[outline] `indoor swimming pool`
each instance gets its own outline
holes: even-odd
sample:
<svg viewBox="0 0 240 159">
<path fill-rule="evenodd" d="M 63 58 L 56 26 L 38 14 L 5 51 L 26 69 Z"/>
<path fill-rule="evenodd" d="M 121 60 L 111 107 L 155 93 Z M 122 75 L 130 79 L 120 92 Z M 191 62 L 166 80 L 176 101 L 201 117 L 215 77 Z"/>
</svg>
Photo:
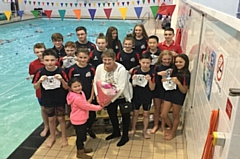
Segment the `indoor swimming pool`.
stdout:
<svg viewBox="0 0 240 159">
<path fill-rule="evenodd" d="M 37 58 L 36 57 L 32 49 L 34 44 L 40 42 L 45 44 L 47 48 L 53 47 L 51 40 L 51 35 L 56 32 L 61 33 L 64 37 L 64 42 L 71 41 L 76 41 L 77 39 L 75 32 L 76 27 L 81 26 L 86 26 L 88 33 L 88 40 L 95 43 L 96 38 L 100 32 L 105 34 L 108 27 L 110 26 L 114 26 L 118 28 L 119 38 L 122 41 L 126 34 L 130 32 L 133 29 L 134 25 L 141 22 L 140 20 L 124 20 L 126 21 L 118 20 L 84 20 L 78 21 L 74 19 L 66 19 L 62 21 L 59 19 L 36 19 L 14 23 L 4 25 L 0 25 L 0 80 L 0 116 L 1 120 L 0 125 L 0 158 L 7 158 L 18 146 L 22 142 L 41 124 L 40 107 L 36 99 L 34 90 L 30 80 L 25 80 L 28 76 L 28 66 L 30 62 Z M 75 34 L 73 36 L 69 36 L 71 32 Z M 37 30 L 41 30 L 43 32 L 34 32 Z"/>
</svg>

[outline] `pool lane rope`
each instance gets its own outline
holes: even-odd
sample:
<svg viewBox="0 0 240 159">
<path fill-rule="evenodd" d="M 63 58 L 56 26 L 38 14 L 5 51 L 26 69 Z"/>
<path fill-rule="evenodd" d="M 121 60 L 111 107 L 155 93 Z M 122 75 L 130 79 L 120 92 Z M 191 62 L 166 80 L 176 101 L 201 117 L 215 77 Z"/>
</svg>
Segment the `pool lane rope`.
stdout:
<svg viewBox="0 0 240 159">
<path fill-rule="evenodd" d="M 219 110 L 212 110 L 212 114 L 211 115 L 209 128 L 208 133 L 205 144 L 203 152 L 201 159 L 211 159 L 213 158 L 214 150 L 212 139 L 213 139 L 213 132 L 217 130 L 218 120 L 219 114 Z"/>
</svg>

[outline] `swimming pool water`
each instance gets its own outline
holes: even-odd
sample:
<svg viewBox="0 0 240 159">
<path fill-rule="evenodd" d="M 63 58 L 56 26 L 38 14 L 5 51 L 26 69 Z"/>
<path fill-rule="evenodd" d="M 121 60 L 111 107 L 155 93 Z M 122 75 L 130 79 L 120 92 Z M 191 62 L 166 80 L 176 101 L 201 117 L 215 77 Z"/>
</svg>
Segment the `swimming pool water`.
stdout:
<svg viewBox="0 0 240 159">
<path fill-rule="evenodd" d="M 32 131 L 41 124 L 40 107 L 36 99 L 34 90 L 31 81 L 27 81 L 25 77 L 28 77 L 28 64 L 37 57 L 33 54 L 33 45 L 36 43 L 43 42 L 48 49 L 53 46 L 51 39 L 51 35 L 56 32 L 60 32 L 65 37 L 63 42 L 72 41 L 76 41 L 77 39 L 76 35 L 68 37 L 69 33 L 74 33 L 77 26 L 86 26 L 88 33 L 88 40 L 95 43 L 97 35 L 101 32 L 105 34 L 108 27 L 110 26 L 114 26 L 118 28 L 120 41 L 122 41 L 126 34 L 133 29 L 134 25 L 141 22 L 140 20 L 112 20 L 108 21 L 104 20 L 87 20 L 83 19 L 79 21 L 72 19 L 66 19 L 62 21 L 59 19 L 35 19 L 33 20 L 25 21 L 4 25 L 0 25 L 0 39 L 4 41 L 4 44 L 0 45 L 0 121 L 0 158 L 6 158 L 19 146 L 21 142 L 25 140 Z M 38 29 L 42 29 L 43 33 L 34 33 Z"/>
</svg>

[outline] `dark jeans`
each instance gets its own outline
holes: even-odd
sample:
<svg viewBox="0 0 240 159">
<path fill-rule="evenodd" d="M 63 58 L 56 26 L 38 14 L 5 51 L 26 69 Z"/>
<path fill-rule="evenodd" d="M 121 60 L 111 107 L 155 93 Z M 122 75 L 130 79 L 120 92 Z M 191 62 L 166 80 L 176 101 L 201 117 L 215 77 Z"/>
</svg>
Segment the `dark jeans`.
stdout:
<svg viewBox="0 0 240 159">
<path fill-rule="evenodd" d="M 76 142 L 77 150 L 82 150 L 84 147 L 84 142 L 86 138 L 86 128 L 87 124 L 85 123 L 81 125 L 73 125 L 75 129 L 76 133 Z"/>
<path fill-rule="evenodd" d="M 110 104 L 106 107 L 107 109 L 108 114 L 113 127 L 113 134 L 120 134 L 119 123 L 117 115 L 118 105 L 121 103 L 125 103 L 125 99 L 118 99 L 116 100 L 112 103 Z M 123 136 L 121 137 L 128 137 L 128 134 L 130 122 L 130 113 L 125 113 L 127 114 L 122 114 L 122 120 L 123 128 L 122 132 L 123 130 Z"/>
<path fill-rule="evenodd" d="M 91 129 L 94 122 L 95 122 L 96 116 L 96 112 L 94 111 L 89 111 L 89 117 L 86 123 L 86 127 L 87 129 Z"/>
</svg>

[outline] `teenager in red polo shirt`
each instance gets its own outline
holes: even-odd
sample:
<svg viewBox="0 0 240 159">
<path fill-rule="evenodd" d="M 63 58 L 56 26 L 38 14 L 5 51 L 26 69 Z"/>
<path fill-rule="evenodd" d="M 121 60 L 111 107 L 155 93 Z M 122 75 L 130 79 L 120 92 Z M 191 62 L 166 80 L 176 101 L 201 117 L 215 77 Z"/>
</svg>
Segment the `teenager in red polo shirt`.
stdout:
<svg viewBox="0 0 240 159">
<path fill-rule="evenodd" d="M 164 31 L 164 36 L 165 40 L 164 42 L 160 42 L 158 45 L 159 49 L 162 50 L 168 50 L 172 52 L 173 56 L 177 56 L 177 55 L 182 53 L 182 49 L 180 45 L 174 42 L 176 41 L 173 40 L 174 34 L 174 29 L 172 28 L 166 28 Z"/>
</svg>

